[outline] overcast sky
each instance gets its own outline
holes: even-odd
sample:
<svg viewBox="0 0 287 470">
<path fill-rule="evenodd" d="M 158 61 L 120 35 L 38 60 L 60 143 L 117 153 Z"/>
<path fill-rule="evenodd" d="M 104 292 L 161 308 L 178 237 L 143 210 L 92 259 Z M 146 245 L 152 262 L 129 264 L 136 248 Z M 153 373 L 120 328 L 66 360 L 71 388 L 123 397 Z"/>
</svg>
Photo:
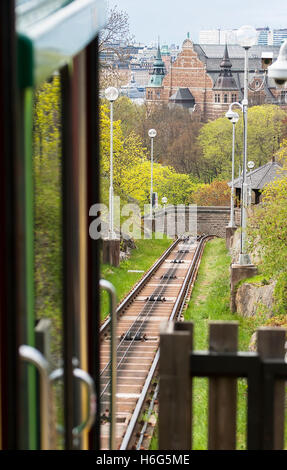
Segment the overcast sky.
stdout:
<svg viewBox="0 0 287 470">
<path fill-rule="evenodd" d="M 287 0 L 186 0 L 107 0 L 110 6 L 117 5 L 120 10 L 124 10 L 129 14 L 131 31 L 137 41 L 147 43 L 154 41 L 160 36 L 161 44 L 165 43 L 169 44 L 174 43 L 181 45 L 188 31 L 194 42 L 198 41 L 198 32 L 203 29 L 233 29 L 245 24 L 251 24 L 256 27 L 282 28 L 287 27 Z"/>
</svg>

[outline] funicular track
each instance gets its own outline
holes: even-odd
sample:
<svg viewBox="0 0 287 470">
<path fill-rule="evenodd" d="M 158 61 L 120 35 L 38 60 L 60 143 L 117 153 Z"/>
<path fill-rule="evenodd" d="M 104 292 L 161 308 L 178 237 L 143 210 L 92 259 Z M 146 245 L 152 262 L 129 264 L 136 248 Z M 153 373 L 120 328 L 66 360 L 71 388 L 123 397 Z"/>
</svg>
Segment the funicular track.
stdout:
<svg viewBox="0 0 287 470">
<path fill-rule="evenodd" d="M 138 421 L 146 403 L 147 394 L 153 389 L 152 383 L 159 360 L 159 340 L 160 324 L 165 321 L 170 321 L 179 319 L 196 276 L 205 243 L 212 237 L 204 236 L 196 239 L 189 237 L 176 240 L 120 304 L 117 309 L 118 324 L 117 329 L 117 358 L 116 362 L 117 374 L 116 415 L 116 447 L 123 450 L 140 447 L 140 440 L 135 436 L 142 436 L 139 427 Z M 107 449 L 109 445 L 108 437 L 109 433 L 110 381 L 110 338 L 109 334 L 110 318 L 101 327 L 101 411 L 102 415 L 101 436 L 101 449 Z"/>
</svg>

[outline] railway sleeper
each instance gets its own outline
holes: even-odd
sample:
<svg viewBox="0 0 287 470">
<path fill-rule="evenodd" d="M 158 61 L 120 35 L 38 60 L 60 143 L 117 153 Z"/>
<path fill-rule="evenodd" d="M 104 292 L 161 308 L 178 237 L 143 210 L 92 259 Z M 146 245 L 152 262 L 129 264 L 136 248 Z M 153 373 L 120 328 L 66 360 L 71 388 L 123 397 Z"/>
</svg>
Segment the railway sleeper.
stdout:
<svg viewBox="0 0 287 470">
<path fill-rule="evenodd" d="M 184 262 L 184 260 L 180 260 L 174 259 L 176 260 L 172 260 L 171 263 L 176 264 L 183 264 Z"/>
<path fill-rule="evenodd" d="M 161 276 L 161 279 L 177 279 L 177 276 L 175 275 L 165 274 Z"/>
<path fill-rule="evenodd" d="M 166 301 L 166 297 L 162 296 L 152 295 L 146 298 L 146 302 L 147 301 L 165 302 Z"/>
<path fill-rule="evenodd" d="M 182 249 L 177 251 L 179 252 L 177 253 L 185 254 L 190 253 L 190 250 L 186 250 Z"/>
<path fill-rule="evenodd" d="M 130 341 L 145 341 L 146 339 L 146 335 L 140 332 L 135 334 L 131 332 L 127 332 L 121 336 L 121 340 Z"/>
</svg>

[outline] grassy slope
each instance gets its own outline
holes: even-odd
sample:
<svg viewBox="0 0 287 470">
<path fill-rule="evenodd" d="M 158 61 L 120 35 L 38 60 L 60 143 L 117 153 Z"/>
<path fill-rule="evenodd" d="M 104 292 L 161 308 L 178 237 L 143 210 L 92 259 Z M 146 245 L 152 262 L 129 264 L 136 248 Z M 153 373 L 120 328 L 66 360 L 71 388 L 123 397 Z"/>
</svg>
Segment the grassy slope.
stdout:
<svg viewBox="0 0 287 470">
<path fill-rule="evenodd" d="M 161 240 L 148 239 L 146 240 L 137 240 L 136 243 L 137 249 L 133 250 L 131 256 L 128 260 L 121 262 L 120 266 L 116 268 L 109 265 L 102 265 L 102 277 L 113 283 L 117 291 L 117 298 L 118 302 L 130 291 L 133 286 L 143 275 L 143 273 L 129 273 L 128 270 L 143 270 L 145 273 L 171 244 L 173 240 L 165 238 Z M 102 319 L 104 319 L 108 313 L 108 302 L 105 292 L 102 295 Z"/>
<path fill-rule="evenodd" d="M 208 243 L 205 250 L 200 268 L 198 277 L 189 306 L 185 313 L 185 319 L 194 321 L 195 325 L 195 349 L 200 350 L 206 350 L 208 347 L 208 322 L 216 320 L 233 321 L 239 321 L 239 350 L 248 350 L 251 335 L 260 324 L 261 319 L 249 319 L 240 317 L 231 313 L 229 306 L 230 293 L 229 284 L 229 271 L 230 259 L 225 247 L 225 241 L 221 239 L 215 239 Z M 194 396 L 194 436 L 193 449 L 207 449 L 207 380 L 203 379 L 195 379 Z M 241 449 L 245 448 L 246 407 L 246 381 L 240 380 L 238 386 L 239 398 L 237 433 L 237 448 Z"/>
</svg>

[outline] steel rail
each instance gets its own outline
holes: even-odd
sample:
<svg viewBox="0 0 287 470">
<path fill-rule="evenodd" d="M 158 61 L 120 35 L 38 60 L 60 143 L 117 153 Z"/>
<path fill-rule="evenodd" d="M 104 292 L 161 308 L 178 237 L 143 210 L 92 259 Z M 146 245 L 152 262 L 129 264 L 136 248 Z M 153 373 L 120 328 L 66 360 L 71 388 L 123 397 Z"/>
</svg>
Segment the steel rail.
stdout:
<svg viewBox="0 0 287 470">
<path fill-rule="evenodd" d="M 175 247 L 183 240 L 177 238 L 170 246 L 155 263 L 130 292 L 121 302 L 118 306 L 116 312 L 118 316 L 134 298 L 144 286 L 145 284 L 153 274 L 165 260 Z M 103 334 L 106 329 L 107 329 L 109 325 L 111 320 L 110 315 L 107 320 L 103 324 L 100 329 L 100 334 Z"/>
<path fill-rule="evenodd" d="M 120 450 L 127 450 L 132 438 L 134 431 L 135 426 L 137 422 L 148 391 L 156 369 L 159 361 L 159 356 L 160 352 L 159 348 L 154 359 L 143 389 L 139 398 L 135 409 L 133 413 L 121 444 Z M 170 316 L 169 321 L 173 321 L 174 318 L 179 316 L 183 308 L 190 285 L 193 278 L 193 275 L 196 269 L 198 260 L 202 254 L 206 241 L 214 237 L 210 236 L 204 236 L 200 241 L 198 246 L 194 254 L 192 261 L 185 278 L 183 285 L 179 294 L 175 305 Z"/>
<path fill-rule="evenodd" d="M 211 236 L 204 236 L 200 241 L 195 253 L 191 264 L 183 284 L 180 292 L 177 298 L 175 305 L 171 314 L 170 321 L 174 320 L 175 316 L 176 317 L 178 318 L 183 308 L 186 298 L 188 292 L 188 288 L 192 279 L 192 275 L 196 266 L 197 261 L 201 253 L 202 253 L 205 242 L 209 239 L 213 237 Z"/>
<path fill-rule="evenodd" d="M 145 325 L 146 321 L 154 311 L 157 306 L 157 301 L 149 305 L 145 304 L 143 310 L 139 312 L 136 320 L 132 324 L 121 341 L 116 350 L 122 355 L 117 362 L 116 370 L 120 369 L 121 366 L 128 353 L 134 344 L 136 335 L 140 333 Z M 137 329 L 134 334 L 134 338 L 130 341 L 128 345 L 124 345 L 126 334 L 130 332 L 135 325 Z M 156 295 L 160 295 L 164 293 L 166 289 L 169 285 L 168 281 L 164 286 L 157 287 L 153 294 L 158 290 Z M 102 380 L 105 379 L 104 373 L 107 371 L 109 364 L 108 362 L 105 367 L 101 372 L 101 376 Z M 173 274 L 177 271 L 177 267 L 173 267 L 168 270 L 168 273 Z M 103 396 L 110 382 L 108 381 L 101 393 L 101 397 Z M 176 257 L 176 260 L 181 260 L 185 257 L 185 253 L 181 253 L 179 257 Z M 125 351 L 120 351 L 120 347 L 125 347 Z M 108 376 L 108 380 L 110 380 Z"/>
</svg>

